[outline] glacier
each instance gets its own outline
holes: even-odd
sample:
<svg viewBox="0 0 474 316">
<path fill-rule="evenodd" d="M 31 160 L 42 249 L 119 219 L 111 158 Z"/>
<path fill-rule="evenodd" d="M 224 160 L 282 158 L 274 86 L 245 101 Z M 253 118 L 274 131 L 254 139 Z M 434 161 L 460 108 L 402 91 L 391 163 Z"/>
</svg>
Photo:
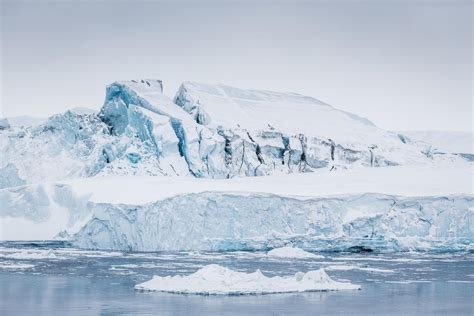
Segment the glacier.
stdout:
<svg viewBox="0 0 474 316">
<path fill-rule="evenodd" d="M 281 176 L 253 177 L 217 180 L 210 179 L 156 177 L 108 177 L 28 185 L 0 190 L 0 203 L 1 239 L 18 239 L 27 240 L 61 238 L 80 248 L 137 251 L 204 250 L 267 250 L 290 245 L 309 251 L 375 250 L 379 251 L 435 250 L 440 251 L 471 250 L 474 237 L 474 205 L 471 181 L 474 172 L 467 162 L 464 167 L 447 165 L 442 168 L 395 167 L 330 171 L 322 170 L 313 173 Z"/>
<path fill-rule="evenodd" d="M 22 124 L 3 124 L 0 130 L 0 176 L 12 180 L 2 181 L 2 187 L 14 186 L 23 182 L 31 183 L 113 175 L 185 176 L 203 178 L 225 178 L 311 172 L 322 169 L 381 167 L 385 166 L 434 164 L 440 161 L 461 161 L 470 157 L 432 150 L 423 142 L 412 141 L 409 137 L 381 129 L 368 120 L 340 110 L 314 98 L 291 93 L 239 89 L 223 85 L 211 85 L 188 82 L 182 84 L 174 99 L 164 96 L 162 82 L 153 78 L 127 81 L 118 81 L 107 86 L 104 104 L 98 113 L 88 109 L 76 108 L 43 120 L 21 120 Z"/>
<path fill-rule="evenodd" d="M 425 138 L 383 130 L 365 118 L 339 110 L 317 99 L 299 94 L 234 88 L 229 86 L 184 82 L 173 98 L 163 95 L 163 82 L 154 78 L 114 82 L 107 86 L 105 100 L 99 112 L 78 107 L 45 119 L 14 118 L 0 120 L 0 240 L 16 240 L 63 239 L 80 248 L 142 251 L 201 250 L 267 250 L 289 246 L 311 251 L 370 250 L 385 251 L 430 250 L 447 251 L 472 249 L 474 219 L 472 151 L 439 150 Z"/>
</svg>

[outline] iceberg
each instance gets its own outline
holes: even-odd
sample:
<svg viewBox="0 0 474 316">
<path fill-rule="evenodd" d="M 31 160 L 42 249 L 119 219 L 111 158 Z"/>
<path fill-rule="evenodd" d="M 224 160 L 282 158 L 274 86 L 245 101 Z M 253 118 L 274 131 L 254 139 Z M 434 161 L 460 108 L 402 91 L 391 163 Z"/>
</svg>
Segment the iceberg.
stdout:
<svg viewBox="0 0 474 316">
<path fill-rule="evenodd" d="M 303 250 L 299 248 L 286 246 L 284 247 L 277 248 L 270 250 L 267 254 L 267 256 L 277 258 L 282 258 L 303 259 L 322 259 L 325 257 L 323 256 L 314 254 Z"/>
<path fill-rule="evenodd" d="M 185 276 L 180 275 L 163 277 L 157 276 L 146 282 L 136 285 L 134 289 L 145 291 L 155 291 L 182 294 L 221 295 L 269 294 L 298 292 L 319 291 L 350 290 L 355 290 L 360 289 L 359 285 L 334 281 L 326 273 L 323 269 L 312 271 L 304 272 L 298 272 L 293 276 L 281 276 L 267 277 L 258 270 L 252 273 L 238 272 L 216 264 L 212 264 L 204 267 L 192 274 Z"/>
</svg>

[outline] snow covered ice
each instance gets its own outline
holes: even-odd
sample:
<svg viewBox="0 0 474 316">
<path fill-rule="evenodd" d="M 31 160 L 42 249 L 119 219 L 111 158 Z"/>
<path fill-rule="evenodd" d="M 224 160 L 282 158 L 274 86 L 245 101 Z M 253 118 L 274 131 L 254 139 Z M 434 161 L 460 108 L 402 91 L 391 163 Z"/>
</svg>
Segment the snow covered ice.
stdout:
<svg viewBox="0 0 474 316">
<path fill-rule="evenodd" d="M 266 294 L 314 291 L 351 290 L 360 289 L 359 285 L 333 281 L 326 273 L 323 269 L 313 271 L 309 271 L 305 273 L 299 272 L 292 276 L 281 276 L 267 277 L 259 270 L 252 273 L 247 273 L 235 271 L 215 264 L 211 264 L 206 266 L 194 273 L 187 276 L 178 275 L 161 277 L 156 276 L 151 280 L 134 287 L 139 290 L 157 291 L 174 293 L 191 294 L 218 295 Z"/>
</svg>

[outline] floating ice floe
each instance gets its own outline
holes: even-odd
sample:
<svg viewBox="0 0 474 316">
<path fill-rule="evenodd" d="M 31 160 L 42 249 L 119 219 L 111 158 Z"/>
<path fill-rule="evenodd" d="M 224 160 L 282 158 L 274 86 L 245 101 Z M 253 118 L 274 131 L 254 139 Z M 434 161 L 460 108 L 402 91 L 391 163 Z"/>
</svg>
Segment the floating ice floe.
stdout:
<svg viewBox="0 0 474 316">
<path fill-rule="evenodd" d="M 327 270 L 338 271 L 343 271 L 356 270 L 365 271 L 371 273 L 392 273 L 396 272 L 394 270 L 386 269 L 375 268 L 356 266 L 358 265 L 332 265 L 324 268 Z"/>
<path fill-rule="evenodd" d="M 323 259 L 324 257 L 325 256 L 318 255 L 308 252 L 305 251 L 299 248 L 291 247 L 287 246 L 286 247 L 276 248 L 271 250 L 266 254 L 270 257 L 283 258 L 308 259 Z"/>
<path fill-rule="evenodd" d="M 238 272 L 215 264 L 211 264 L 206 266 L 194 273 L 186 276 L 182 275 L 168 276 L 163 277 L 157 276 L 150 280 L 134 287 L 138 290 L 165 292 L 183 294 L 221 295 L 265 294 L 316 291 L 351 290 L 360 289 L 360 286 L 355 284 L 338 282 L 331 279 L 323 269 L 312 271 L 308 271 L 307 273 L 299 272 L 292 276 L 283 276 L 268 277 L 264 275 L 258 270 L 252 273 Z"/>
</svg>

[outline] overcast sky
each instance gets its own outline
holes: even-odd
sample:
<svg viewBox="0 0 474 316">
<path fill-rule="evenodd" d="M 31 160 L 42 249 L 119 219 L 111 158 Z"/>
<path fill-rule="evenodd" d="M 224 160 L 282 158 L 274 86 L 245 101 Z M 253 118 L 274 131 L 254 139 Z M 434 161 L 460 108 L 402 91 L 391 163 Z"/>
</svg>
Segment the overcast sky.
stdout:
<svg viewBox="0 0 474 316">
<path fill-rule="evenodd" d="M 448 130 L 471 131 L 473 122 L 472 104 L 473 6 L 471 1 L 285 1 L 167 1 L 17 1 L 1 0 L 1 34 L 2 116 L 30 115 L 45 116 L 77 106 L 100 108 L 104 98 L 105 85 L 116 80 L 139 78 L 163 79 L 166 94 L 173 96 L 181 82 L 187 80 L 234 85 L 238 87 L 296 92 L 316 97 L 334 106 L 366 117 L 382 128 L 394 130 Z"/>
</svg>

